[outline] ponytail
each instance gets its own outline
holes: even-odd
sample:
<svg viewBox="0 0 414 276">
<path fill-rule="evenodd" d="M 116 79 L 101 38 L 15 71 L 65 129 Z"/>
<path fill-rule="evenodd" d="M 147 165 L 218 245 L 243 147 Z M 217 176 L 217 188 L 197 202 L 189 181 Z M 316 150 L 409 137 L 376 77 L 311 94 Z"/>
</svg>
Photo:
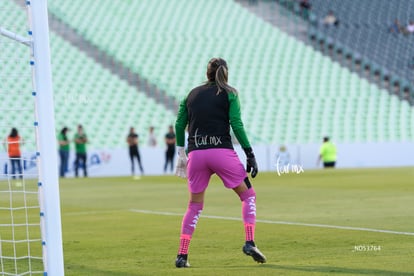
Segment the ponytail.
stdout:
<svg viewBox="0 0 414 276">
<path fill-rule="evenodd" d="M 209 61 L 207 68 L 207 76 L 209 81 L 214 81 L 218 87 L 218 91 L 217 94 L 221 93 L 224 89 L 227 93 L 232 93 L 237 94 L 237 90 L 233 87 L 228 84 L 228 71 L 227 64 L 225 60 L 220 58 L 214 58 Z"/>
<path fill-rule="evenodd" d="M 228 74 L 227 67 L 223 65 L 220 65 L 216 71 L 216 73 L 215 80 L 218 87 L 218 91 L 217 94 L 221 93 L 222 90 L 227 91 L 225 92 L 237 94 L 237 90 L 233 87 L 229 85 L 228 84 Z"/>
</svg>

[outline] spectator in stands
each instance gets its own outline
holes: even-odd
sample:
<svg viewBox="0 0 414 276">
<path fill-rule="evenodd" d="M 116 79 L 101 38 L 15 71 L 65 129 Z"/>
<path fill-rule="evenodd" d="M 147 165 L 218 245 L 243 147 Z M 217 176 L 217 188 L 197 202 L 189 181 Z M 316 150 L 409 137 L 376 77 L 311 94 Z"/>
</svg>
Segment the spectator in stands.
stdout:
<svg viewBox="0 0 414 276">
<path fill-rule="evenodd" d="M 154 127 L 152 126 L 151 125 L 149 129 L 148 146 L 153 147 L 155 147 L 157 144 L 156 135 L 155 137 L 154 131 Z"/>
<path fill-rule="evenodd" d="M 398 19 L 395 19 L 394 21 L 389 28 L 389 32 L 394 33 L 396 33 L 397 34 L 402 32 L 402 28 L 403 28 L 400 24 Z"/>
<path fill-rule="evenodd" d="M 309 15 L 311 8 L 311 2 L 310 4 L 309 0 L 301 0 L 299 4 L 300 9 L 300 13 L 301 17 L 307 20 L 309 19 Z"/>
<path fill-rule="evenodd" d="M 141 162 L 140 155 L 138 147 L 139 141 L 138 139 L 139 135 L 135 133 L 135 131 L 133 127 L 132 126 L 126 140 L 129 147 L 129 154 L 131 162 L 131 171 L 133 176 L 135 175 L 134 164 L 134 158 L 136 158 L 142 175 L 144 172 Z"/>
<path fill-rule="evenodd" d="M 323 20 L 323 25 L 328 26 L 337 26 L 339 25 L 339 21 L 332 10 L 330 10 Z"/>
<path fill-rule="evenodd" d="M 170 169 L 172 173 L 174 169 L 175 144 L 176 142 L 176 137 L 173 126 L 171 125 L 170 124 L 168 133 L 165 136 L 165 142 L 167 147 L 166 154 L 166 159 L 164 167 L 164 172 L 168 171 L 167 170 L 168 164 L 170 164 Z"/>
<path fill-rule="evenodd" d="M 329 137 L 324 137 L 323 139 L 323 143 L 320 148 L 320 154 L 317 163 L 318 167 L 321 159 L 323 162 L 324 168 L 334 168 L 336 163 L 337 155 L 337 150 L 335 145 L 331 142 L 330 141 Z"/>
<path fill-rule="evenodd" d="M 20 146 L 23 142 L 22 138 L 19 136 L 18 131 L 16 128 L 12 128 L 10 133 L 6 140 L 5 138 L 4 144 L 8 146 L 6 146 L 11 165 L 11 174 L 13 179 L 17 178 L 16 177 L 16 170 L 17 168 L 19 178 L 22 178 L 22 174 L 21 155 Z"/>
<path fill-rule="evenodd" d="M 403 90 L 403 99 L 407 101 L 410 105 L 414 105 L 414 92 L 413 94 L 411 90 L 407 85 Z"/>
<path fill-rule="evenodd" d="M 78 125 L 77 132 L 74 137 L 75 147 L 76 158 L 75 161 L 75 177 L 78 177 L 78 170 L 82 161 L 82 165 L 84 173 L 84 177 L 88 177 L 87 170 L 87 156 L 86 143 L 88 143 L 88 139 L 87 136 L 84 131 L 82 125 Z"/>
<path fill-rule="evenodd" d="M 64 127 L 60 132 L 58 135 L 57 140 L 58 138 L 59 151 L 60 163 L 60 167 L 59 171 L 60 177 L 65 177 L 65 174 L 68 170 L 68 163 L 70 146 L 70 142 L 67 136 L 67 132 L 70 130 L 66 127 Z"/>
<path fill-rule="evenodd" d="M 409 24 L 407 25 L 406 30 L 407 34 L 411 34 L 414 33 L 414 21 L 410 20 Z"/>
<path fill-rule="evenodd" d="M 409 102 L 410 103 L 411 103 L 410 90 L 410 88 L 408 87 L 404 87 L 403 92 L 403 99 Z"/>
</svg>

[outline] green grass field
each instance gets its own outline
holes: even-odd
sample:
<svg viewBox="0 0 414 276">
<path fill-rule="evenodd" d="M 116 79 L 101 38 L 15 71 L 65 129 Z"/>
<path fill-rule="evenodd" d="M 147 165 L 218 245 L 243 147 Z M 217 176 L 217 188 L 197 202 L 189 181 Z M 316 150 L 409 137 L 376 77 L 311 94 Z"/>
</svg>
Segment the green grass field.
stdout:
<svg viewBox="0 0 414 276">
<path fill-rule="evenodd" d="M 414 168 L 388 169 L 334 170 L 307 171 L 301 174 L 278 175 L 274 173 L 261 173 L 253 182 L 257 195 L 257 211 L 256 242 L 269 261 L 265 264 L 258 264 L 240 251 L 244 241 L 244 231 L 240 220 L 241 206 L 239 199 L 232 191 L 224 188 L 217 177 L 213 178 L 207 191 L 205 206 L 190 247 L 189 261 L 192 267 L 178 270 L 174 265 L 178 245 L 181 220 L 188 198 L 185 180 L 172 176 L 145 176 L 137 181 L 130 177 L 116 178 L 62 179 L 60 183 L 65 271 L 66 275 L 294 275 L 414 275 Z M 392 232 L 382 232 L 378 230 L 388 230 Z"/>
</svg>

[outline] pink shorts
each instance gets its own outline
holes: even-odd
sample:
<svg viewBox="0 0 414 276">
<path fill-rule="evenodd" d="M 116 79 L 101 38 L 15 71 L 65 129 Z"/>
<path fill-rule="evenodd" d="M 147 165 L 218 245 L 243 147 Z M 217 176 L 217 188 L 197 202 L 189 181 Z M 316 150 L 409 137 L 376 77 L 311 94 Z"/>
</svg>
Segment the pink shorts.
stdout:
<svg viewBox="0 0 414 276">
<path fill-rule="evenodd" d="M 205 191 L 208 185 L 211 175 L 215 173 L 220 177 L 223 183 L 226 188 L 232 189 L 240 185 L 247 176 L 247 174 L 236 152 L 232 149 L 215 148 L 213 149 L 194 150 L 189 153 L 187 170 L 188 178 L 188 186 L 191 193 L 199 193 Z"/>
</svg>

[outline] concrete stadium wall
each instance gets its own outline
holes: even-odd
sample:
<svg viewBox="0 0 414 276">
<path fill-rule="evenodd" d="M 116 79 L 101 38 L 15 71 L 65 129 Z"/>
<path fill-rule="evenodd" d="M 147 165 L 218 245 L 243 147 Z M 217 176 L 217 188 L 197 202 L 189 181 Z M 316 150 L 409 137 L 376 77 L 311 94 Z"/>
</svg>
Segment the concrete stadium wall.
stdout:
<svg viewBox="0 0 414 276">
<path fill-rule="evenodd" d="M 398 143 L 382 143 L 337 143 L 338 153 L 337 168 L 354 168 L 381 167 L 414 166 L 414 142 Z M 290 173 L 300 173 L 304 171 L 321 168 L 321 164 L 317 167 L 317 161 L 320 144 L 285 144 L 290 156 L 289 166 L 278 164 L 276 156 L 279 149 L 279 145 L 259 145 L 253 146 L 259 167 L 259 171 L 273 171 L 281 173 L 287 171 Z M 88 152 L 88 168 L 89 176 L 93 177 L 110 176 L 127 176 L 131 175 L 131 167 L 127 148 L 107 150 L 102 149 L 90 149 Z M 162 175 L 165 161 L 165 148 L 160 147 L 155 148 L 141 147 L 140 152 L 145 175 Z M 28 153 L 24 155 L 25 177 L 31 178 L 37 176 L 36 165 L 36 155 L 33 153 Z M 0 179 L 6 179 L 9 164 L 6 153 L 2 152 L 0 156 L 1 174 Z M 70 157 L 68 177 L 74 177 L 74 152 L 70 152 Z M 237 145 L 236 150 L 242 162 L 245 163 L 245 156 L 243 150 Z M 58 164 L 50 166 L 50 169 L 58 169 Z M 135 171 L 139 174 L 139 169 L 135 166 Z M 80 169 L 80 176 L 83 176 L 83 171 Z M 173 174 L 169 170 L 167 174 Z"/>
</svg>

